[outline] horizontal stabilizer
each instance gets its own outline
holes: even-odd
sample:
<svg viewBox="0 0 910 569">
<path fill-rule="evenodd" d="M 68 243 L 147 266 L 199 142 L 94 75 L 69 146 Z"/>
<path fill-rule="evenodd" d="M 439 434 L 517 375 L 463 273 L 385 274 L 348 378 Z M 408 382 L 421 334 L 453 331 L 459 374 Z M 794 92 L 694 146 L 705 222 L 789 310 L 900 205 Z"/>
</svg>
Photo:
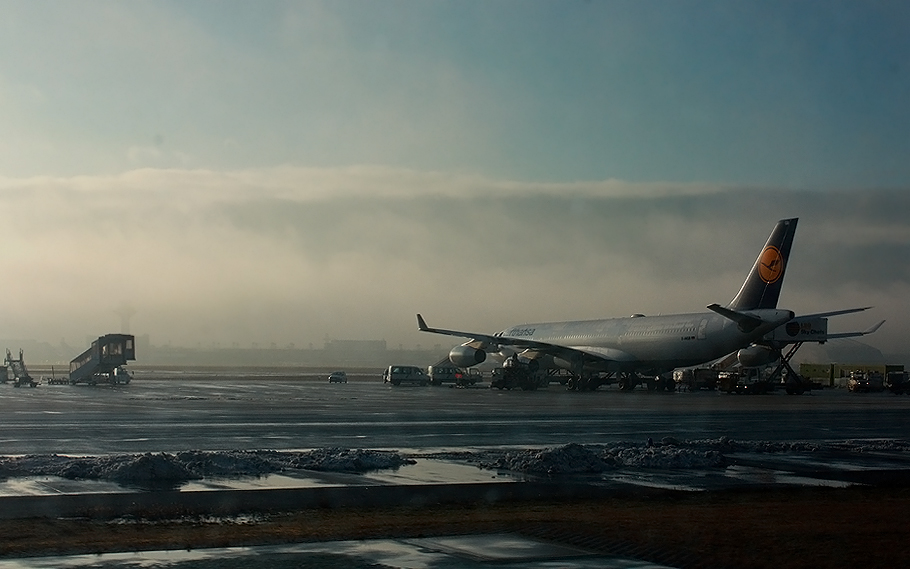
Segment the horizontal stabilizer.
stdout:
<svg viewBox="0 0 910 569">
<path fill-rule="evenodd" d="M 865 331 L 857 332 L 852 332 L 833 334 L 828 334 L 827 337 L 828 339 L 856 337 L 874 333 L 884 324 L 885 320 L 883 320 L 878 323 Z"/>
<path fill-rule="evenodd" d="M 859 312 L 867 310 L 872 308 L 870 305 L 869 307 L 865 307 L 846 309 L 813 314 L 801 315 L 797 318 L 803 319 L 824 318 L 834 316 Z"/>
<path fill-rule="evenodd" d="M 760 326 L 763 322 L 760 318 L 723 307 L 715 303 L 707 306 L 707 308 L 736 323 L 740 329 L 745 333 L 751 332 Z"/>
</svg>

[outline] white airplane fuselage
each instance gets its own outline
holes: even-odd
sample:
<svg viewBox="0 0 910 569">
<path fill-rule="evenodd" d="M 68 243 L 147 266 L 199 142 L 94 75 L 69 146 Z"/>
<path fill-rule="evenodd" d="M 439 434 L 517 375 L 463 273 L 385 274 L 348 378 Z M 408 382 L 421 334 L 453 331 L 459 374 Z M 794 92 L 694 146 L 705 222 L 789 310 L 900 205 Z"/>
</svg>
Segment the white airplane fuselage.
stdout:
<svg viewBox="0 0 910 569">
<path fill-rule="evenodd" d="M 628 371 L 658 373 L 715 360 L 749 344 L 793 318 L 793 311 L 777 309 L 759 309 L 748 312 L 761 320 L 763 324 L 745 333 L 734 321 L 712 312 L 573 321 L 523 324 L 509 327 L 494 335 L 508 345 L 520 345 L 522 340 L 564 346 L 573 350 L 576 354 L 567 353 L 565 357 L 553 356 L 555 366 L 571 369 L 580 367 L 589 371 Z M 528 359 L 535 358 L 535 347 L 529 347 L 521 354 Z M 578 357 L 579 353 L 594 357 Z"/>
</svg>

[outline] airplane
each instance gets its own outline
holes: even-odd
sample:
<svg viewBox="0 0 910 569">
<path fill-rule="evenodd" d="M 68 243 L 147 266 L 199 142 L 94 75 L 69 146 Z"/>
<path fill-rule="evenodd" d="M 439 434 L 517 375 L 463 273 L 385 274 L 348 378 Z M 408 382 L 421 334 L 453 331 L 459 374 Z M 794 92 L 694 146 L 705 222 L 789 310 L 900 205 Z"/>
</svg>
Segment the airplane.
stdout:
<svg viewBox="0 0 910 569">
<path fill-rule="evenodd" d="M 593 375 L 605 373 L 618 375 L 620 389 L 627 390 L 641 382 L 640 375 L 656 377 L 675 369 L 707 363 L 736 352 L 741 364 L 750 367 L 774 362 L 781 358 L 781 348 L 788 342 L 770 338 L 773 331 L 787 324 L 815 322 L 826 317 L 866 310 L 871 307 L 846 309 L 797 317 L 793 311 L 777 308 L 798 218 L 779 220 L 735 297 L 725 307 L 715 303 L 707 305 L 708 312 L 650 316 L 638 314 L 623 318 L 519 324 L 493 334 L 486 334 L 429 327 L 421 314 L 417 314 L 419 331 L 471 339 L 450 350 L 449 359 L 455 366 L 468 367 L 483 363 L 489 353 L 506 359 L 506 365 L 520 365 L 530 371 L 561 368 L 566 370 L 594 390 L 600 383 L 589 384 Z M 830 338 L 859 336 L 876 331 L 881 323 L 865 331 L 826 335 L 818 341 Z"/>
</svg>

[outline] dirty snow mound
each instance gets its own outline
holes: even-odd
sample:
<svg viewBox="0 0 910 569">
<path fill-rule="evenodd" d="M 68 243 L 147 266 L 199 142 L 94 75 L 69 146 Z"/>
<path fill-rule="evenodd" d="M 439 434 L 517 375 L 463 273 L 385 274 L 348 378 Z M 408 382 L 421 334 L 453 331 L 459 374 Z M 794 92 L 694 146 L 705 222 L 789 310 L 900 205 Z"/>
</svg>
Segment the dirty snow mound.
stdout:
<svg viewBox="0 0 910 569">
<path fill-rule="evenodd" d="M 663 446 L 656 446 L 652 447 L 605 450 L 604 457 L 609 457 L 617 466 L 665 469 L 692 469 L 722 467 L 726 464 L 724 456 L 716 450 L 703 451 L 692 449 Z"/>
<path fill-rule="evenodd" d="M 415 464 L 413 460 L 404 458 L 396 453 L 361 449 L 326 448 L 301 453 L 291 464 L 294 468 L 321 471 L 344 472 L 364 472 L 373 470 L 397 468 L 406 464 Z"/>
<path fill-rule="evenodd" d="M 491 461 L 480 461 L 480 468 L 506 470 L 546 475 L 565 474 L 599 473 L 607 470 L 613 466 L 596 453 L 583 445 L 572 443 L 561 447 L 542 450 L 529 450 L 508 452 L 504 455 Z"/>
<path fill-rule="evenodd" d="M 201 477 L 250 476 L 257 476 L 277 472 L 286 468 L 288 460 L 286 455 L 295 453 L 283 453 L 276 451 L 224 451 L 210 452 L 194 450 L 176 453 L 176 458 L 190 470 Z"/>
<path fill-rule="evenodd" d="M 329 448 L 303 452 L 257 451 L 187 451 L 174 454 L 163 453 L 155 454 L 98 456 L 94 457 L 71 457 L 59 455 L 33 455 L 13 457 L 0 457 L 0 478 L 35 476 L 57 476 L 69 479 L 106 480 L 121 482 L 179 482 L 211 477 L 259 476 L 283 471 L 299 469 L 357 473 L 375 470 L 396 468 L 415 462 L 394 452 L 357 449 Z"/>
<path fill-rule="evenodd" d="M 185 481 L 202 478 L 200 476 L 192 472 L 172 455 L 166 454 L 153 454 L 149 453 L 120 460 L 113 461 L 104 468 L 98 478 L 124 482 Z"/>
</svg>

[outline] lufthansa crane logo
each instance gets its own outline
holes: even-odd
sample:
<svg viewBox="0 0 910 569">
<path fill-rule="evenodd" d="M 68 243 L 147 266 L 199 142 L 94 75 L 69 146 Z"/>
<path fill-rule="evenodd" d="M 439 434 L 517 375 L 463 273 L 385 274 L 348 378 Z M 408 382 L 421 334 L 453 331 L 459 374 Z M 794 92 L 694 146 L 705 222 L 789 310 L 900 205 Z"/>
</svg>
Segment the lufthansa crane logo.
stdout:
<svg viewBox="0 0 910 569">
<path fill-rule="evenodd" d="M 759 276 L 766 284 L 771 284 L 777 281 L 780 277 L 783 271 L 784 261 L 780 252 L 775 246 L 767 246 L 761 254 L 759 261 Z"/>
</svg>

